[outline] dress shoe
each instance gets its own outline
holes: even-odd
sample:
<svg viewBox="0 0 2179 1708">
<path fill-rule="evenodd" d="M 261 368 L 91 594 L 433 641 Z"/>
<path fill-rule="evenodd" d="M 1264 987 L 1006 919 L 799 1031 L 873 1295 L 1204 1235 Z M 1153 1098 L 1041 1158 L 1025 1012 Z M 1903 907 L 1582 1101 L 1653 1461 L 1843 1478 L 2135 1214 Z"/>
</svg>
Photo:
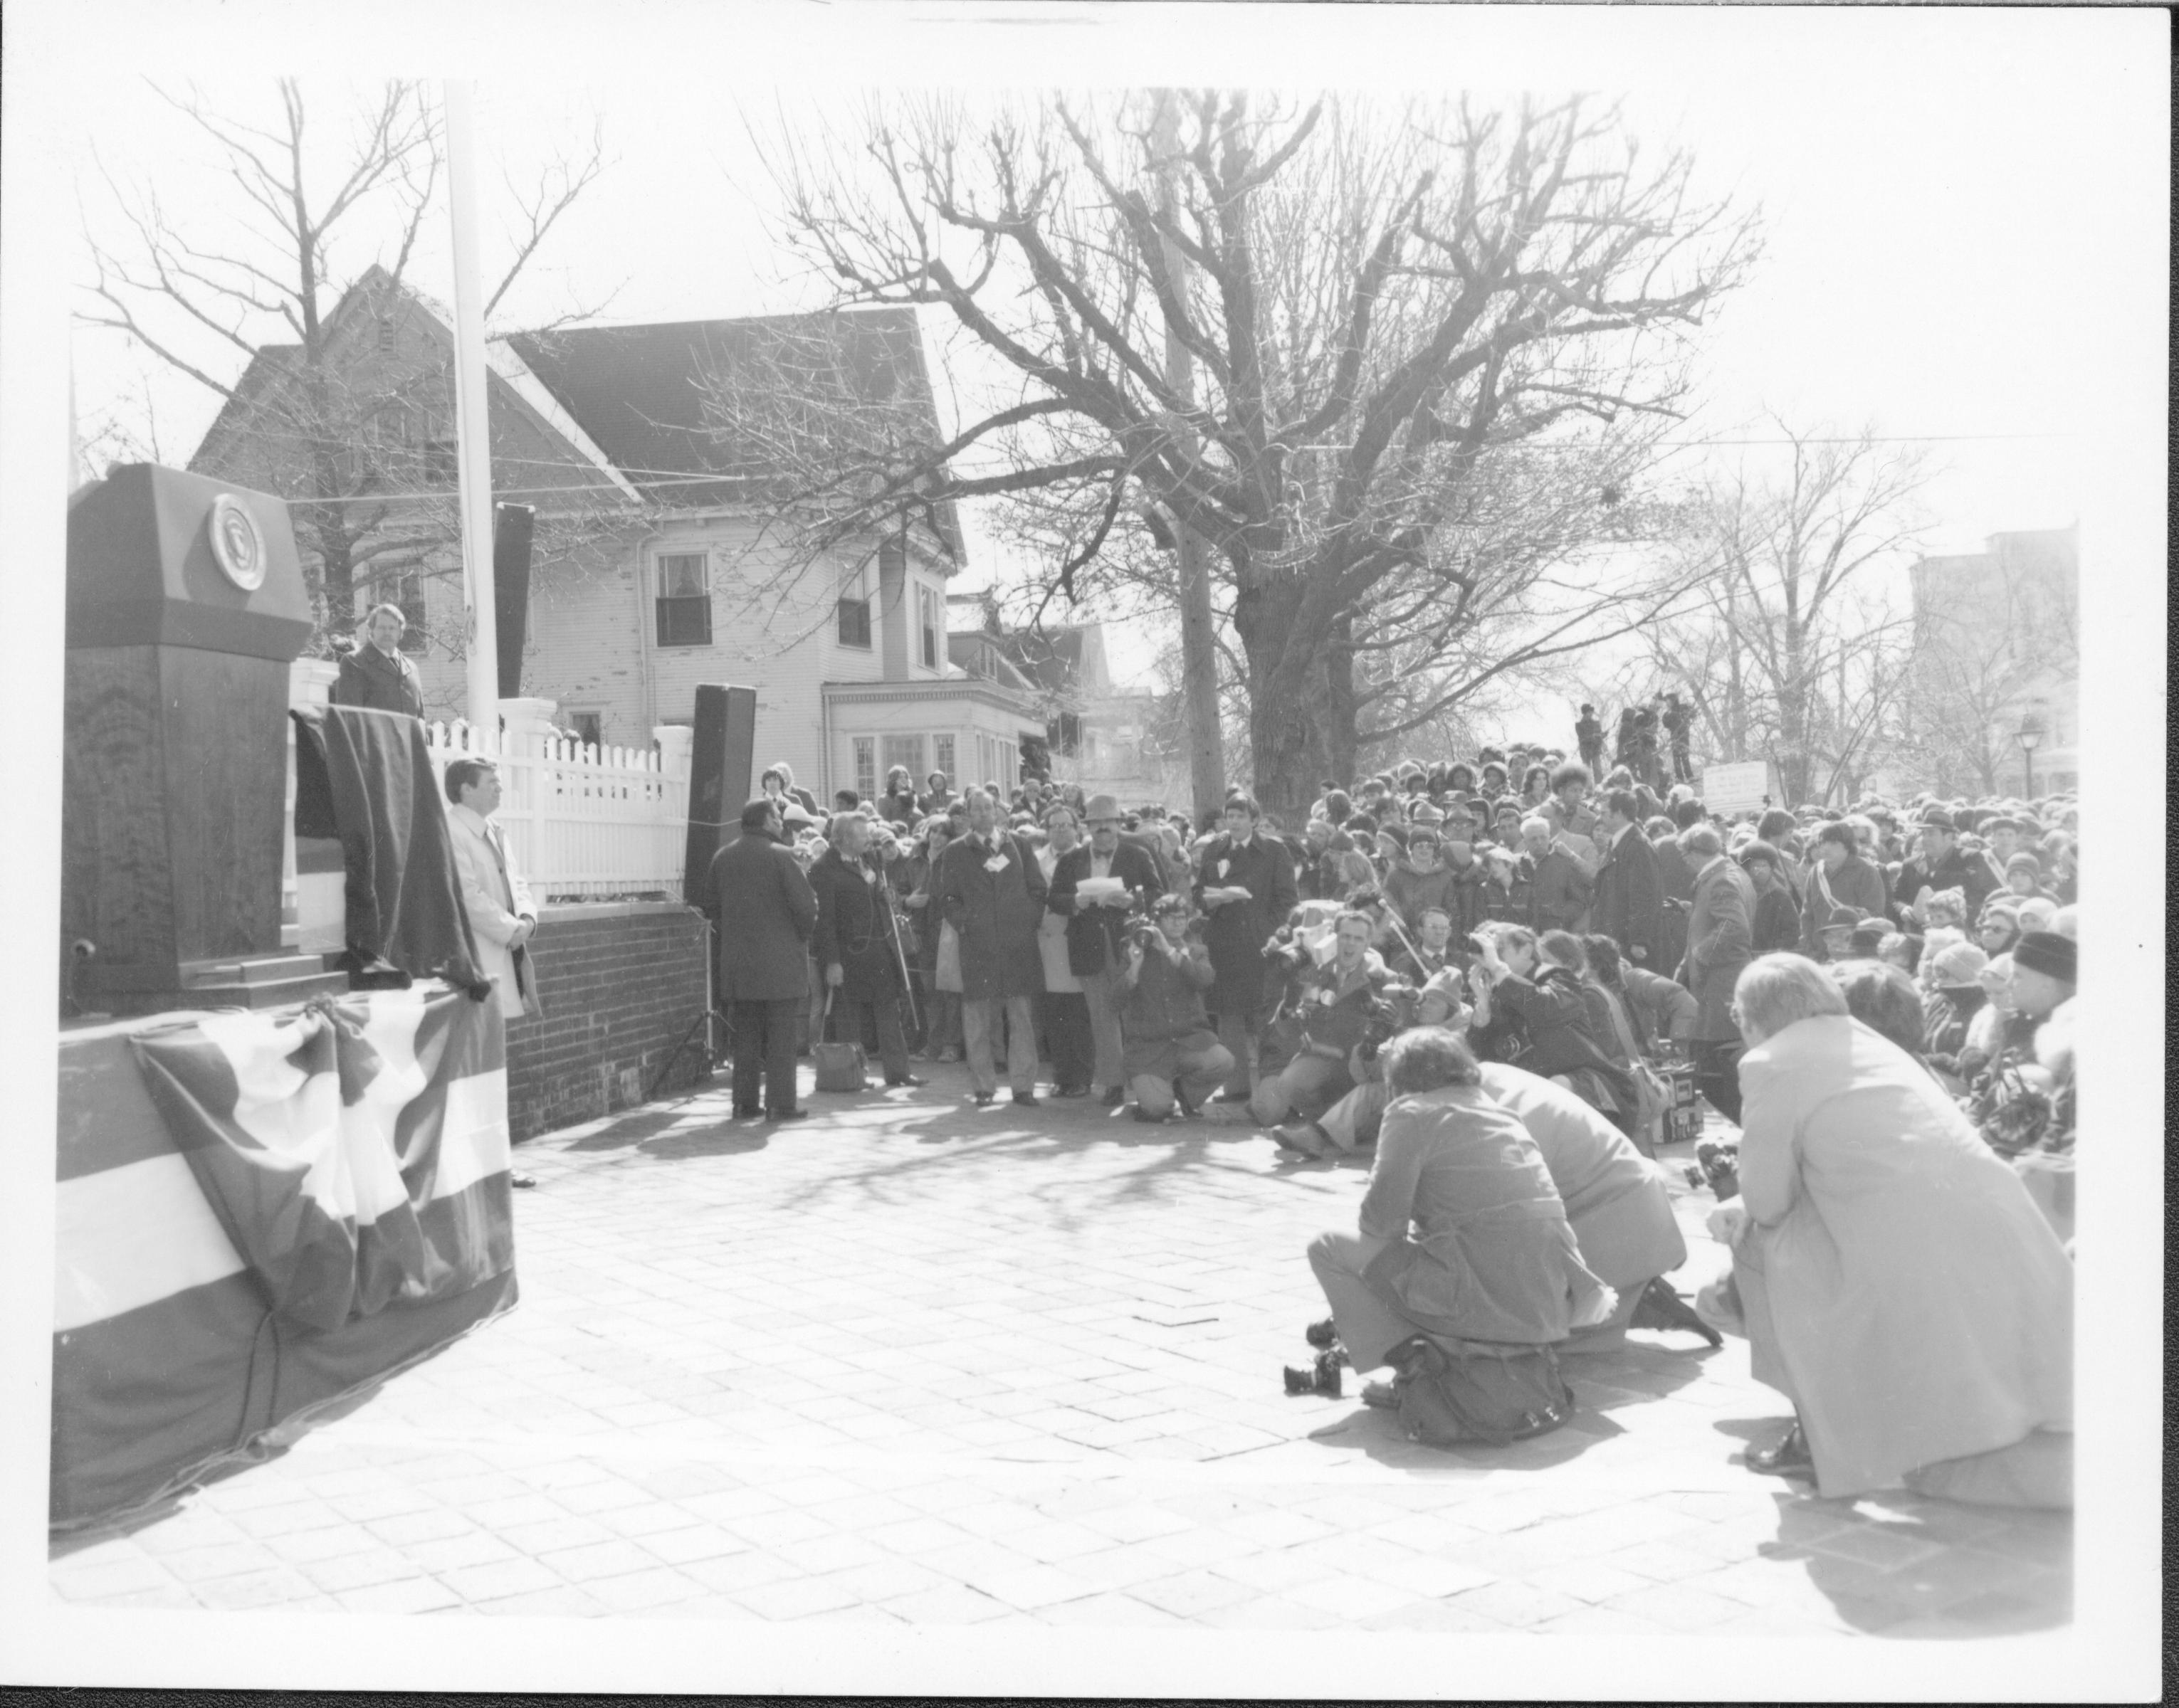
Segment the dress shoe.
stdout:
<svg viewBox="0 0 2179 1708">
<path fill-rule="evenodd" d="M 537 1187 L 538 1182 L 536 1176 L 527 1173 L 517 1172 L 510 1174 L 510 1186 L 519 1189 L 529 1189 Z"/>
<path fill-rule="evenodd" d="M 1201 1112 L 1188 1098 L 1182 1086 L 1176 1081 L 1173 1088 L 1176 1112 L 1179 1119 L 1186 1121 L 1202 1119 Z"/>
<path fill-rule="evenodd" d="M 1814 1470 L 1812 1457 L 1798 1418 L 1783 1437 L 1771 1448 L 1748 1450 L 1744 1459 L 1750 1469 L 1766 1474 L 1786 1475 L 1812 1475 Z"/>
<path fill-rule="evenodd" d="M 809 1118 L 811 1112 L 803 1108 L 771 1112 L 766 1118 L 774 1124 L 802 1120 Z"/>
<path fill-rule="evenodd" d="M 1361 1392 L 1361 1398 L 1366 1405 L 1380 1410 L 1397 1410 L 1400 1403 L 1396 1383 L 1389 1381 L 1373 1381 L 1365 1383 Z"/>
<path fill-rule="evenodd" d="M 1041 1101 L 1034 1092 L 1014 1091 L 1012 1094 L 1012 1101 L 1018 1105 L 1029 1107 L 1040 1106 Z"/>
<path fill-rule="evenodd" d="M 988 1106 L 994 1101 L 995 1092 L 976 1092 L 972 1094 L 974 1103 L 979 1107 Z"/>
<path fill-rule="evenodd" d="M 1108 1108 L 1118 1108 L 1123 1105 L 1126 1093 L 1124 1087 L 1116 1086 L 1107 1088 L 1102 1095 L 1101 1101 L 1103 1106 Z"/>
<path fill-rule="evenodd" d="M 928 1085 L 926 1081 L 910 1075 L 886 1080 L 885 1083 L 889 1087 L 904 1087 L 919 1088 Z"/>
<path fill-rule="evenodd" d="M 1073 1099 L 1085 1098 L 1089 1093 L 1089 1087 L 1076 1086 L 1058 1086 L 1054 1087 L 1052 1094 L 1055 1098 L 1063 1099 Z"/>
<path fill-rule="evenodd" d="M 1332 1149 L 1328 1140 L 1313 1123 L 1298 1123 L 1274 1128 L 1273 1136 L 1280 1147 L 1298 1152 L 1310 1158 L 1321 1159 Z"/>
</svg>

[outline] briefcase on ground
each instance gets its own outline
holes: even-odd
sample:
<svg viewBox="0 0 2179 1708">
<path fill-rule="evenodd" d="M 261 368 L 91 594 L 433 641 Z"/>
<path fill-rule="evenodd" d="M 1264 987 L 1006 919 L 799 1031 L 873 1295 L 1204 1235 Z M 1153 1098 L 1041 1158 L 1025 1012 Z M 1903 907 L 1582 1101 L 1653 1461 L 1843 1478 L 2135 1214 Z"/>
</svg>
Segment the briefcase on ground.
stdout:
<svg viewBox="0 0 2179 1708">
<path fill-rule="evenodd" d="M 867 1058 L 861 1043 L 821 1042 L 813 1044 L 811 1052 L 815 1070 L 815 1091 L 827 1093 L 859 1092 L 867 1088 Z M 828 993 L 825 1012 L 825 1029 L 829 1032 L 833 999 Z"/>
</svg>

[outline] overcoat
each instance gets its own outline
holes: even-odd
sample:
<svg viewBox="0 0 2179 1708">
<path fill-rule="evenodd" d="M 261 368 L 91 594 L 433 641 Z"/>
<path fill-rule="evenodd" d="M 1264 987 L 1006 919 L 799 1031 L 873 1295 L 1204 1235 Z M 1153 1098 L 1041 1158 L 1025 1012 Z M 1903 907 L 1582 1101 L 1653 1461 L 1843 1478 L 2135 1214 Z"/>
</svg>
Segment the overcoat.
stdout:
<svg viewBox="0 0 2179 1708">
<path fill-rule="evenodd" d="M 479 971 L 497 984 L 502 1014 L 508 1020 L 540 1010 L 532 956 L 525 950 L 518 960 L 509 939 L 524 917 L 535 921 L 537 911 L 529 888 L 502 837 L 496 848 L 491 838 L 489 820 L 458 803 L 447 808 L 447 821 L 464 903 L 476 944 Z"/>
<path fill-rule="evenodd" d="M 1531 1344 L 1563 1341 L 1575 1320 L 1594 1306 L 1603 1284 L 1582 1259 L 1565 1208 L 1537 1147 L 1519 1120 L 1479 1087 L 1456 1086 L 1393 1099 L 1387 1104 L 1358 1225 L 1363 1236 L 1392 1241 L 1371 1261 L 1364 1278 L 1386 1303 L 1427 1333 L 1456 1338 Z"/>
<path fill-rule="evenodd" d="M 1076 977 L 1118 969 L 1125 961 L 1115 939 L 1128 915 L 1128 909 L 1102 906 L 1077 911 L 1074 905 L 1079 883 L 1090 874 L 1093 851 L 1086 842 L 1060 857 L 1052 871 L 1047 904 L 1051 913 L 1064 919 L 1068 972 Z M 1120 880 L 1132 894 L 1138 910 L 1164 892 L 1163 875 L 1147 848 L 1122 840 L 1112 855 L 1109 875 Z"/>
<path fill-rule="evenodd" d="M 1688 949 L 1681 980 L 1696 997 L 1699 1009 L 1692 1037 L 1698 1041 L 1725 1041 L 1739 1036 L 1730 1014 L 1735 983 L 1753 956 L 1754 886 L 1745 872 L 1728 856 L 1715 856 L 1696 877 L 1688 916 Z"/>
<path fill-rule="evenodd" d="M 1221 834 L 1204 848 L 1196 872 L 1193 897 L 1199 908 L 1205 888 L 1246 887 L 1251 900 L 1227 903 L 1207 912 L 1205 941 L 1216 977 L 1207 1002 L 1219 1015 L 1248 1015 L 1262 1007 L 1271 992 L 1263 948 L 1274 932 L 1283 924 L 1298 899 L 1291 855 L 1284 844 L 1259 829 L 1245 846 L 1235 844 L 1229 834 Z"/>
<path fill-rule="evenodd" d="M 1602 1281 L 1623 1290 L 1679 1268 L 1688 1256 L 1665 1176 L 1623 1134 L 1573 1091 L 1507 1064 L 1485 1063 L 1482 1068 L 1484 1087 L 1494 1100 L 1517 1115 L 1534 1141 L 1563 1202 L 1584 1262 Z"/>
<path fill-rule="evenodd" d="M 1667 835 L 1651 842 L 1662 901 L 1667 904 L 1676 900 L 1685 904 L 1692 900 L 1693 870 L 1673 837 Z M 1657 969 L 1669 976 L 1676 975 L 1684 958 L 1688 937 L 1688 913 L 1685 907 L 1660 906 Z"/>
<path fill-rule="evenodd" d="M 1616 842 L 1602 848 L 1602 862 L 1594 880 L 1593 921 L 1594 929 L 1615 939 L 1632 961 L 1653 971 L 1671 971 L 1659 967 L 1662 892 L 1655 851 L 1637 825 L 1625 829 Z"/>
<path fill-rule="evenodd" d="M 865 865 L 843 858 L 837 846 L 828 846 L 807 874 L 818 907 L 811 947 L 821 977 L 834 962 L 843 967 L 843 983 L 837 990 L 837 999 L 853 1004 L 892 1001 L 899 990 L 886 880 Z"/>
<path fill-rule="evenodd" d="M 714 855 L 711 869 L 713 918 L 717 928 L 717 1001 L 781 1001 L 807 998 L 809 989 L 808 942 L 816 924 L 816 901 L 810 884 L 792 853 L 761 831 L 744 831 Z"/>
<path fill-rule="evenodd" d="M 420 675 L 414 662 L 398 653 L 390 657 L 366 641 L 341 657 L 337 678 L 328 695 L 332 703 L 395 712 L 421 719 L 424 708 Z"/>
<path fill-rule="evenodd" d="M 996 853 L 987 840 L 970 835 L 955 839 L 940 857 L 932 887 L 944 918 L 958 933 L 963 1000 L 972 1001 L 1041 994 L 1044 987 L 1038 933 L 1048 891 L 1034 851 L 1019 835 L 1000 832 Z M 986 863 L 996 858 L 1004 862 L 996 873 Z"/>
<path fill-rule="evenodd" d="M 1884 1488 L 1918 1466 L 2008 1447 L 2034 1430 L 2072 1427 L 2073 1266 L 2017 1173 L 1982 1141 L 1968 1120 L 1922 1066 L 1868 1027 L 1846 1016 L 1815 1016 L 1788 1026 L 1740 1058 L 1743 1127 L 1737 1169 L 1760 1287 L 1741 1286 L 1758 1378 L 1793 1399 L 1825 1498 Z"/>
</svg>

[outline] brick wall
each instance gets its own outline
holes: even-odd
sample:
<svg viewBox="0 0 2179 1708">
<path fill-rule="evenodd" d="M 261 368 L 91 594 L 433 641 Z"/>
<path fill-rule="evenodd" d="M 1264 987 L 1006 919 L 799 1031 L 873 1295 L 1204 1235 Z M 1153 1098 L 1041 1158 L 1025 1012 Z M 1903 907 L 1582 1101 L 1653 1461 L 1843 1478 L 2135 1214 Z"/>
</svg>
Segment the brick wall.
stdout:
<svg viewBox="0 0 2179 1708">
<path fill-rule="evenodd" d="M 513 1021 L 508 1036 L 509 1120 L 517 1141 L 631 1106 L 649 1096 L 668 1058 L 705 1009 L 707 992 L 705 924 L 700 914 L 678 903 L 663 901 L 550 906 L 542 909 L 533 948 L 543 1013 Z M 678 1059 L 660 1092 L 695 1083 L 703 1068 L 700 1052 L 692 1049 Z"/>
</svg>

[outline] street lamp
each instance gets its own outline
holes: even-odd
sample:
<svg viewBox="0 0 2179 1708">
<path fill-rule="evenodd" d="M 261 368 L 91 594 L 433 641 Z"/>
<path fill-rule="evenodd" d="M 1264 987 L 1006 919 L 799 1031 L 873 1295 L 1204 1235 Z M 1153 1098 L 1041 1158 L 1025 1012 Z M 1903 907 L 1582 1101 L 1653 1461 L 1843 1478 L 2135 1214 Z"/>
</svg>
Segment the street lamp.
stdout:
<svg viewBox="0 0 2179 1708">
<path fill-rule="evenodd" d="M 2023 796 L 2031 802 L 2034 799 L 2033 765 L 2034 752 L 2042 745 L 2046 732 L 2043 719 L 2039 712 L 2031 709 L 2023 714 L 2015 738 L 2023 753 L 2024 779 Z"/>
</svg>

